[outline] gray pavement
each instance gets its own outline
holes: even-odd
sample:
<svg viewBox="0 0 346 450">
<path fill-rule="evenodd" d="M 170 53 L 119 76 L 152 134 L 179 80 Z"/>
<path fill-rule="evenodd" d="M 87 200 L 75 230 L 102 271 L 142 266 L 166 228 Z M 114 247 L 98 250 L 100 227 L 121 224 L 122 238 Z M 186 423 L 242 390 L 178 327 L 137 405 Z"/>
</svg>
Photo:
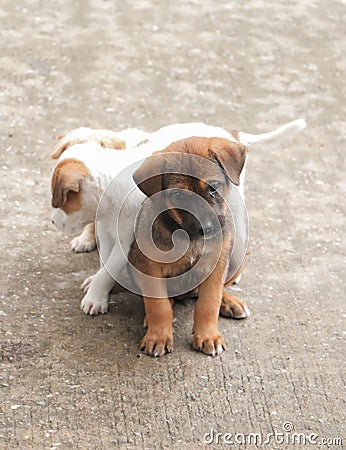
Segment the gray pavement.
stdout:
<svg viewBox="0 0 346 450">
<path fill-rule="evenodd" d="M 255 448 L 253 432 L 265 440 L 269 433 L 284 433 L 257 447 L 270 449 L 343 448 L 335 438 L 345 438 L 343 389 L 345 372 L 343 339 L 345 294 L 345 1 L 194 1 L 34 1 L 2 1 L 0 7 L 0 102 L 1 267 L 0 342 L 0 449 L 78 449 L 143 448 L 148 449 Z M 82 125 L 118 130 L 133 125 L 150 131 L 168 123 L 194 121 L 260 133 L 302 116 L 310 126 L 290 144 L 258 148 L 249 154 L 247 177 L 247 202 L 251 229 L 249 257 L 238 295 L 247 302 L 253 314 L 247 321 L 220 320 L 220 329 L 229 345 L 222 357 L 211 358 L 191 350 L 193 301 L 184 301 L 175 307 L 175 353 L 156 360 L 138 353 L 138 345 L 142 335 L 143 306 L 139 297 L 118 289 L 113 292 L 109 314 L 90 318 L 79 311 L 81 281 L 98 268 L 97 254 L 77 255 L 69 250 L 69 238 L 59 233 L 50 223 L 50 153 L 56 135 Z M 299 445 L 293 433 L 301 433 Z"/>
</svg>

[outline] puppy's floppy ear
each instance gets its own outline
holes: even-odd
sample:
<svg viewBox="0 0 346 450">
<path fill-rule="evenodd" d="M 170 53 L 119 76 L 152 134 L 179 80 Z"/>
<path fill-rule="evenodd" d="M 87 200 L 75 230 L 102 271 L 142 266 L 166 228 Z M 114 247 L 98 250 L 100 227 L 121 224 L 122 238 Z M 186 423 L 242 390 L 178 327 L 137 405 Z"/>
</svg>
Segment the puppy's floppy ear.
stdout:
<svg viewBox="0 0 346 450">
<path fill-rule="evenodd" d="M 245 163 L 246 155 L 246 147 L 242 145 L 223 138 L 211 138 L 210 149 L 209 149 L 212 156 L 217 160 L 220 165 L 224 170 L 231 180 L 234 185 L 239 185 L 239 179 L 240 175 Z"/>
<path fill-rule="evenodd" d="M 156 151 L 156 153 L 148 157 L 133 174 L 133 179 L 139 188 L 143 193 L 149 197 L 158 192 L 162 190 L 162 181 L 165 164 L 165 156 L 161 153 Z"/>
<path fill-rule="evenodd" d="M 81 182 L 89 173 L 88 169 L 81 161 L 70 159 L 66 159 L 58 164 L 55 168 L 52 175 L 52 206 L 55 208 L 60 208 L 66 203 L 68 194 L 70 192 L 79 192 Z"/>
</svg>

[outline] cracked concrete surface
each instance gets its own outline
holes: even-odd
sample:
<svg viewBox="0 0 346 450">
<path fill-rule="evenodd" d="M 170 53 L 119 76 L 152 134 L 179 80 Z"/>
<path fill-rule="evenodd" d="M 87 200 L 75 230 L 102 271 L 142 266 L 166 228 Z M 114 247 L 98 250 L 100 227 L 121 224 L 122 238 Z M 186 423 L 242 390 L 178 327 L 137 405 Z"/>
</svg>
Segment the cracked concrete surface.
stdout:
<svg viewBox="0 0 346 450">
<path fill-rule="evenodd" d="M 343 437 L 345 419 L 343 397 L 345 348 L 343 344 L 345 289 L 345 135 L 345 33 L 345 3 L 341 1 L 225 1 L 81 1 L 13 2 L 3 0 L 1 7 L 0 146 L 1 224 L 0 449 L 108 449 L 112 448 L 181 449 L 203 448 L 205 435 L 212 430 L 223 435 L 207 448 L 230 448 L 224 433 L 239 434 L 281 432 L 288 421 L 297 433 L 318 435 L 318 439 Z M 220 358 L 209 358 L 190 349 L 193 302 L 185 301 L 175 307 L 175 352 L 158 360 L 137 353 L 142 333 L 143 308 L 140 298 L 119 289 L 113 292 L 109 314 L 90 318 L 79 311 L 81 281 L 98 268 L 97 254 L 75 255 L 69 249 L 69 240 L 50 225 L 50 152 L 56 135 L 81 125 L 115 129 L 133 126 L 151 130 L 172 122 L 197 121 L 252 132 L 266 131 L 297 117 L 304 117 L 310 126 L 290 144 L 258 148 L 248 156 L 247 201 L 251 229 L 249 257 L 238 295 L 247 302 L 253 314 L 246 322 L 220 318 L 220 328 L 229 346 Z M 311 448 L 293 445 L 287 432 L 285 444 L 271 441 L 267 449 Z M 241 436 L 232 448 L 255 448 L 253 443 L 241 444 Z M 321 448 L 342 448 L 330 440 Z"/>
</svg>

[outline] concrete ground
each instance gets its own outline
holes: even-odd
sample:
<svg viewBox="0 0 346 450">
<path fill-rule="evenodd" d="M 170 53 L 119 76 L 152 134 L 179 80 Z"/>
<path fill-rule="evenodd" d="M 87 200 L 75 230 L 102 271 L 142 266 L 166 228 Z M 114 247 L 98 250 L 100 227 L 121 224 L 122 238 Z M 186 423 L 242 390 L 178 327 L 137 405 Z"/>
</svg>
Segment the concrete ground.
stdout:
<svg viewBox="0 0 346 450">
<path fill-rule="evenodd" d="M 255 448 L 254 439 L 262 449 L 341 448 L 345 420 L 343 394 L 345 349 L 342 345 L 345 295 L 345 110 L 345 1 L 339 1 L 189 0 L 166 1 L 152 0 L 129 1 L 61 0 L 15 2 L 3 0 L 0 7 L 1 29 L 0 128 L 1 155 L 0 174 L 1 193 L 0 416 L 0 449 L 140 449 Z M 81 281 L 98 268 L 97 253 L 76 255 L 69 250 L 69 237 L 63 236 L 50 224 L 50 154 L 55 135 L 82 125 L 118 130 L 130 126 L 153 130 L 167 123 L 197 121 L 252 132 L 266 131 L 297 117 L 304 117 L 310 126 L 291 143 L 257 149 L 248 156 L 247 200 L 251 229 L 249 257 L 238 295 L 247 302 L 253 314 L 247 321 L 220 320 L 220 328 L 229 346 L 221 357 L 212 358 L 191 350 L 193 301 L 181 302 L 175 309 L 175 353 L 156 360 L 139 353 L 138 348 L 142 334 L 143 307 L 140 298 L 119 289 L 112 294 L 109 314 L 90 318 L 79 310 Z"/>
</svg>

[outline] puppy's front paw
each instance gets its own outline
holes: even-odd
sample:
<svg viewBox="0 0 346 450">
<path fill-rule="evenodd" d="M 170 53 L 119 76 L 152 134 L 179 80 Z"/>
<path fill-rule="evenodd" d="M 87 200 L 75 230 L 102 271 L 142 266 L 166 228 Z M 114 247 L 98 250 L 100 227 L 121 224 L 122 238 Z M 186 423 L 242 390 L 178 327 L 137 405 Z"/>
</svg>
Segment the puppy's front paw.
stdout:
<svg viewBox="0 0 346 450">
<path fill-rule="evenodd" d="M 104 314 L 107 312 L 108 308 L 108 297 L 104 298 L 96 296 L 89 291 L 84 297 L 81 303 L 81 310 L 86 314 L 95 315 L 99 313 Z"/>
<path fill-rule="evenodd" d="M 71 250 L 77 253 L 84 253 L 93 251 L 96 247 L 96 242 L 95 238 L 91 238 L 91 237 L 87 238 L 81 234 L 81 235 L 74 238 L 71 242 Z"/>
<path fill-rule="evenodd" d="M 237 319 L 244 319 L 250 316 L 250 311 L 245 302 L 241 301 L 241 300 L 225 291 L 224 291 L 221 305 L 220 310 L 220 314 L 225 317 Z"/>
<path fill-rule="evenodd" d="M 220 355 L 225 348 L 225 344 L 223 339 L 220 334 L 213 336 L 209 336 L 197 333 L 195 333 L 193 337 L 193 348 L 206 354 L 213 356 Z"/>
<path fill-rule="evenodd" d="M 171 353 L 173 350 L 173 329 L 157 329 L 153 328 L 155 329 L 148 330 L 143 339 L 142 340 L 140 349 L 149 355 L 156 357 L 162 356 L 166 353 Z"/>
</svg>

